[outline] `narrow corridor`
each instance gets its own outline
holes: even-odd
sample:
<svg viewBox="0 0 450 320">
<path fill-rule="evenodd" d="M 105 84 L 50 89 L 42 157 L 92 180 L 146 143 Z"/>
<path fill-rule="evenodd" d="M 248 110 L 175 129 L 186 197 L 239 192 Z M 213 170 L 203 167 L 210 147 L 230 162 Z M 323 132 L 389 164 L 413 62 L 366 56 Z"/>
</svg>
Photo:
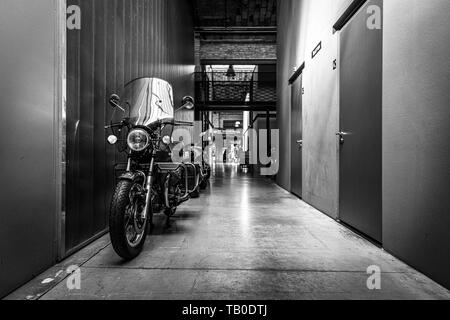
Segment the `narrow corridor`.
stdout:
<svg viewBox="0 0 450 320">
<path fill-rule="evenodd" d="M 142 255 L 135 260 L 125 264 L 120 261 L 110 245 L 108 235 L 102 238 L 62 263 L 49 270 L 11 295 L 9 299 L 225 299 L 450 299 L 448 291 L 372 244 L 283 190 L 267 179 L 242 176 L 235 165 L 218 168 L 211 186 L 199 200 L 194 200 L 181 207 L 170 229 L 163 229 L 159 220 L 154 236 L 148 238 L 146 247 Z M 68 290 L 66 268 L 73 264 L 81 266 L 81 290 Z M 382 290 L 367 290 L 367 268 L 373 265 L 381 267 Z"/>
</svg>

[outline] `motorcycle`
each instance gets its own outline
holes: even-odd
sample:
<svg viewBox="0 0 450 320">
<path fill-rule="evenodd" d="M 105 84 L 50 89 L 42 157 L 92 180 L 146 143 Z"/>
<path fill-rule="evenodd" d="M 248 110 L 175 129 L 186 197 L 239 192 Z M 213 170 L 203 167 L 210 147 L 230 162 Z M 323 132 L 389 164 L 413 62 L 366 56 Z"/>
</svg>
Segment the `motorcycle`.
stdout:
<svg viewBox="0 0 450 320">
<path fill-rule="evenodd" d="M 197 171 L 199 175 L 198 186 L 191 195 L 193 199 L 194 198 L 200 198 L 200 192 L 206 190 L 211 176 L 211 168 L 209 164 L 205 161 L 204 156 L 204 152 L 203 148 L 198 146 L 192 145 L 189 149 L 190 157 L 190 161 L 195 164 Z"/>
<path fill-rule="evenodd" d="M 200 172 L 200 178 L 199 189 L 204 191 L 207 187 L 211 176 L 211 167 L 207 161 L 205 159 L 206 155 L 205 154 L 205 149 L 203 145 L 203 147 L 197 146 L 192 146 L 191 149 L 191 161 L 195 163 L 198 167 L 198 171 Z M 205 132 L 200 135 L 200 138 L 204 138 L 202 137 L 206 134 Z"/>
<path fill-rule="evenodd" d="M 104 128 L 113 132 L 107 139 L 110 144 L 119 146 L 120 151 L 126 152 L 127 161 L 125 172 L 119 176 L 116 188 L 112 200 L 109 221 L 111 242 L 116 253 L 125 260 L 132 260 L 142 252 L 146 240 L 147 234 L 151 232 L 154 214 L 164 212 L 167 225 L 179 206 L 189 200 L 199 187 L 200 181 L 200 173 L 195 165 L 189 162 L 173 163 L 172 158 L 172 151 L 175 145 L 171 137 L 174 126 L 193 126 L 190 122 L 174 121 L 174 107 L 172 86 L 167 82 L 156 78 L 141 78 L 132 81 L 126 85 L 122 99 L 116 94 L 112 95 L 109 102 L 114 109 L 113 118 L 119 114 L 119 121 L 115 122 L 111 118 L 111 123 Z M 186 109 L 191 110 L 194 106 L 194 99 L 188 96 L 183 99 L 182 105 L 178 110 Z"/>
</svg>

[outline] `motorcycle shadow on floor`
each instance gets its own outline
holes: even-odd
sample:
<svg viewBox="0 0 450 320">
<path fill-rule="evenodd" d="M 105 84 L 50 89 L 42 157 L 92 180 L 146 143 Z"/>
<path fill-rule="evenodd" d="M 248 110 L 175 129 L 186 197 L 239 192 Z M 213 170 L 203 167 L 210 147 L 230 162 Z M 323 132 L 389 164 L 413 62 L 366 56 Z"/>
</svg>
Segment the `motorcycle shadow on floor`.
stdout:
<svg viewBox="0 0 450 320">
<path fill-rule="evenodd" d="M 200 214 L 195 211 L 183 210 L 183 212 L 178 213 L 171 217 L 168 224 L 167 221 L 167 217 L 163 214 L 158 214 L 154 216 L 153 221 L 153 227 L 151 230 L 150 236 L 155 236 L 175 234 L 189 234 L 192 230 L 190 226 L 194 226 L 196 221 L 200 220 Z"/>
</svg>

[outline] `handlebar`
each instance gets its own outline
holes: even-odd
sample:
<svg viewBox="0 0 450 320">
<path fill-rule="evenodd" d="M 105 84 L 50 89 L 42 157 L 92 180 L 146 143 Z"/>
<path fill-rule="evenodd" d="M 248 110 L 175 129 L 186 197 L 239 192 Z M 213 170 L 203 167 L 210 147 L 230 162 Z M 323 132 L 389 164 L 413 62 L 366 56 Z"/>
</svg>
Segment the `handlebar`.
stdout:
<svg viewBox="0 0 450 320">
<path fill-rule="evenodd" d="M 161 120 L 156 123 L 154 123 L 158 126 L 168 125 L 181 126 L 192 126 L 193 128 L 194 124 L 191 122 L 178 121 L 170 120 Z M 116 128 L 121 128 L 126 126 L 128 122 L 124 121 L 119 122 L 121 123 L 117 123 L 109 125 L 104 127 L 105 129 L 106 130 Z"/>
<path fill-rule="evenodd" d="M 105 129 L 106 130 L 116 128 L 120 128 L 125 126 L 124 122 L 122 120 L 122 122 L 109 125 L 110 126 L 106 126 L 104 127 Z"/>
<path fill-rule="evenodd" d="M 162 126 L 163 125 L 167 125 L 182 126 L 192 126 L 193 128 L 194 124 L 192 122 L 176 121 L 172 120 L 174 121 L 161 121 Z"/>
</svg>

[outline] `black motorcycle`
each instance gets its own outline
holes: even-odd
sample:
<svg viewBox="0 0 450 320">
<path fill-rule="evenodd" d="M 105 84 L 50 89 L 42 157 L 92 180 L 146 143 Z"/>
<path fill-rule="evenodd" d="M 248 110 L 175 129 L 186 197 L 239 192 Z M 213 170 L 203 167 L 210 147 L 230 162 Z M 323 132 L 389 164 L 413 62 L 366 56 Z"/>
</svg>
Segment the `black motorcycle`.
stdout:
<svg viewBox="0 0 450 320">
<path fill-rule="evenodd" d="M 118 145 L 119 149 L 127 153 L 127 159 L 125 172 L 119 176 L 117 186 L 112 199 L 109 221 L 110 233 L 113 248 L 119 256 L 126 260 L 134 259 L 141 253 L 147 236 L 153 225 L 153 215 L 160 212 L 164 212 L 168 223 L 180 204 L 187 201 L 199 188 L 201 174 L 196 166 L 188 162 L 172 163 L 172 151 L 175 145 L 172 140 L 172 131 L 175 126 L 189 126 L 193 124 L 174 120 L 174 112 L 173 94 L 171 85 L 165 81 L 155 78 L 141 78 L 126 84 L 122 99 L 117 95 L 111 95 L 110 103 L 114 110 L 113 118 L 120 121 L 113 122 L 104 129 L 111 130 L 113 134 L 108 137 L 108 142 L 112 145 Z M 192 109 L 195 101 L 190 97 L 184 97 L 181 109 Z"/>
</svg>

